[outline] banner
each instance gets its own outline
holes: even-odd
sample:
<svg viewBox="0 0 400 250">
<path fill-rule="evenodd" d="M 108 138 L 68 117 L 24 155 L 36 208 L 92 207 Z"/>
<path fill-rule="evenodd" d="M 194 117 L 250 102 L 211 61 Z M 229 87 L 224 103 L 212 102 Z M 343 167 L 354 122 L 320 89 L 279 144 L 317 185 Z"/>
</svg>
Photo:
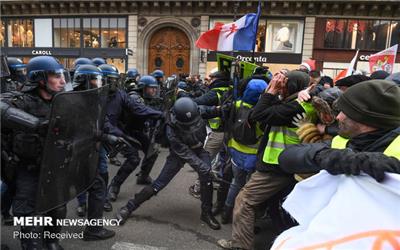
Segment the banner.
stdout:
<svg viewBox="0 0 400 250">
<path fill-rule="evenodd" d="M 291 228 L 282 233 L 275 241 L 272 249 L 276 250 L 289 249 L 316 250 L 338 250 L 361 249 L 367 250 L 400 249 L 400 174 L 386 174 L 386 179 L 380 184 L 368 175 L 353 176 L 339 175 L 334 176 L 325 171 L 321 171 L 320 173 L 297 184 L 282 206 L 296 219 L 299 225 Z"/>
<path fill-rule="evenodd" d="M 376 71 L 381 70 L 385 71 L 391 74 L 392 73 L 397 53 L 398 45 L 398 44 L 395 45 L 385 50 L 379 52 L 370 56 L 369 59 L 369 63 L 370 73 L 372 73 Z"/>
</svg>

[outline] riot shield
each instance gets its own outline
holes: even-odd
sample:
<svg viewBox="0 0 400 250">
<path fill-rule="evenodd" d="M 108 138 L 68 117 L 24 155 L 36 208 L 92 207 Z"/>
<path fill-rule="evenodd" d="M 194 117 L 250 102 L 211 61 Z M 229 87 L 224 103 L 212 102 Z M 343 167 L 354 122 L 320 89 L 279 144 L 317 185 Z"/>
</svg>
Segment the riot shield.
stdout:
<svg viewBox="0 0 400 250">
<path fill-rule="evenodd" d="M 42 213 L 48 211 L 69 201 L 88 188 L 94 180 L 97 169 L 99 154 L 99 134 L 103 128 L 105 109 L 108 93 L 108 85 L 100 88 L 73 92 L 64 92 L 55 96 L 52 105 L 51 113 L 49 121 L 49 127 L 44 145 L 37 197 L 37 203 L 36 208 L 38 213 Z"/>
</svg>

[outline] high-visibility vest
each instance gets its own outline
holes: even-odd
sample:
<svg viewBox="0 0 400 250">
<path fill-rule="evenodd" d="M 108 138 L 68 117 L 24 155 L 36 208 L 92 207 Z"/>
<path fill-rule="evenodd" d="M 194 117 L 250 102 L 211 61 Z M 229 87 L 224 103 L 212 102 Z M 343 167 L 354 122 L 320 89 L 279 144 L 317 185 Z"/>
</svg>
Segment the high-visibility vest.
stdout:
<svg viewBox="0 0 400 250">
<path fill-rule="evenodd" d="M 400 160 L 400 135 L 398 135 L 389 145 L 385 150 L 383 153 L 387 156 L 395 157 L 396 158 Z M 331 148 L 338 149 L 342 149 L 346 148 L 349 139 L 344 138 L 338 135 L 332 139 Z"/>
<path fill-rule="evenodd" d="M 260 140 L 255 144 L 251 145 L 245 145 L 238 142 L 237 142 L 233 137 L 229 139 L 228 143 L 228 147 L 233 148 L 238 151 L 243 153 L 250 154 L 257 154 L 257 152 Z M 242 105 L 252 109 L 253 105 L 247 103 L 240 100 L 241 101 L 237 101 L 235 107 L 237 109 L 239 109 L 241 105 Z M 261 139 L 263 132 L 260 128 L 258 121 L 256 124 L 256 136 Z"/>
<path fill-rule="evenodd" d="M 298 129 L 298 127 L 293 128 L 286 126 L 271 126 L 268 136 L 268 142 L 264 150 L 263 158 L 263 162 L 269 164 L 273 164 L 278 165 L 278 158 L 284 149 L 289 145 L 299 144 L 301 142 L 296 132 Z M 314 108 L 311 103 L 305 102 L 298 102 L 303 108 L 307 116 L 310 120 L 313 124 L 317 119 L 316 112 Z"/>
<path fill-rule="evenodd" d="M 231 87 L 221 87 L 217 88 L 213 88 L 212 90 L 216 92 L 218 99 L 218 105 L 221 105 L 221 98 L 222 98 L 224 93 L 228 91 Z M 214 117 L 216 118 L 209 119 L 208 122 L 211 129 L 216 130 L 221 126 L 221 118 L 219 117 Z"/>
</svg>

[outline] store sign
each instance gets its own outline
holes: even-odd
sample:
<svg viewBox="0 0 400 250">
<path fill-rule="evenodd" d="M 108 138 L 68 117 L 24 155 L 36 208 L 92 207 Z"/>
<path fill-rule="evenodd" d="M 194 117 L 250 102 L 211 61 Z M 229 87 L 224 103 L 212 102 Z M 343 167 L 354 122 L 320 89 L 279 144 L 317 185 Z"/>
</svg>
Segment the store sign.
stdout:
<svg viewBox="0 0 400 250">
<path fill-rule="evenodd" d="M 32 50 L 32 55 L 52 55 L 52 52 L 49 50 Z"/>
<path fill-rule="evenodd" d="M 360 55 L 359 57 L 359 61 L 369 61 L 369 59 L 370 55 Z"/>
<path fill-rule="evenodd" d="M 237 59 L 241 61 L 248 62 L 253 62 L 253 56 L 247 56 L 241 55 L 237 55 L 236 58 Z M 265 56 L 261 56 L 261 55 L 259 56 L 254 56 L 254 61 L 257 63 L 266 63 L 267 61 L 267 57 Z"/>
</svg>

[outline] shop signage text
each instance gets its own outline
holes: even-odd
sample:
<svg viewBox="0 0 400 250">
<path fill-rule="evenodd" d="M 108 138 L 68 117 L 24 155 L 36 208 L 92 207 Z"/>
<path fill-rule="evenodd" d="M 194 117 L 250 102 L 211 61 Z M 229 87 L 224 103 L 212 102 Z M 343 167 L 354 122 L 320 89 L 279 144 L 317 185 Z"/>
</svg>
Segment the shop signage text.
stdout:
<svg viewBox="0 0 400 250">
<path fill-rule="evenodd" d="M 251 62 L 253 61 L 253 57 L 251 56 L 249 56 L 237 55 L 236 58 L 241 61 L 247 62 Z M 261 55 L 259 56 L 254 56 L 254 61 L 258 63 L 266 63 L 267 61 L 267 57 L 265 56 L 261 56 Z"/>
<path fill-rule="evenodd" d="M 360 61 L 368 61 L 370 56 L 372 55 L 360 55 L 359 58 Z"/>
<path fill-rule="evenodd" d="M 52 52 L 49 50 L 32 50 L 32 55 L 52 55 Z"/>
</svg>

